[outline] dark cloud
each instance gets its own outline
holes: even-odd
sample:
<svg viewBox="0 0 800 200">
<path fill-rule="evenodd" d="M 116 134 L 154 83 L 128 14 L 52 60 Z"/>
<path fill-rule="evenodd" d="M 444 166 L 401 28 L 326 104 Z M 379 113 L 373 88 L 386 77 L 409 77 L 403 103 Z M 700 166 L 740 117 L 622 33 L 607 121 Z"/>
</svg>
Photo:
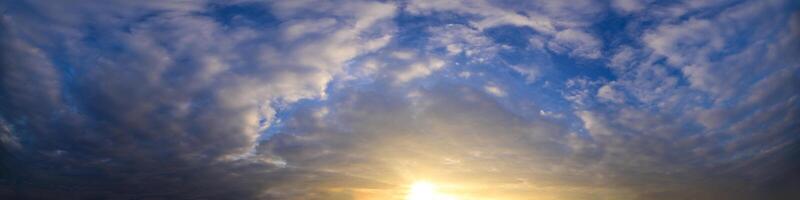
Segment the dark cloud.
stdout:
<svg viewBox="0 0 800 200">
<path fill-rule="evenodd" d="M 253 28 L 222 21 L 198 11 L 209 7 L 204 2 L 131 4 L 125 0 L 105 4 L 81 3 L 8 2 L 3 4 L 2 71 L 2 112 L 4 170 L 4 185 L 14 189 L 6 194 L 13 197 L 44 198 L 66 197 L 83 198 L 210 198 L 233 195 L 253 199 L 265 186 L 266 181 L 251 182 L 239 176 L 261 173 L 271 168 L 262 164 L 237 161 L 236 157 L 252 150 L 259 134 L 270 122 L 275 113 L 272 103 L 291 103 L 303 98 L 318 97 L 337 69 L 327 65 L 338 65 L 364 51 L 381 46 L 372 37 L 360 36 L 358 30 L 339 30 L 342 26 L 331 27 L 332 37 L 320 35 L 297 42 L 286 42 L 274 39 L 282 34 L 277 31 L 258 32 Z M 335 23 L 359 23 L 360 29 L 369 29 L 392 11 L 377 16 L 358 13 L 341 13 L 344 18 Z M 351 4 L 360 7 L 376 6 L 384 9 L 388 4 Z M 246 6 L 270 8 L 266 2 Z M 385 32 L 370 30 L 380 39 Z M 349 52 L 325 52 L 333 48 Z M 283 51 L 275 51 L 278 46 L 285 46 Z"/>
</svg>

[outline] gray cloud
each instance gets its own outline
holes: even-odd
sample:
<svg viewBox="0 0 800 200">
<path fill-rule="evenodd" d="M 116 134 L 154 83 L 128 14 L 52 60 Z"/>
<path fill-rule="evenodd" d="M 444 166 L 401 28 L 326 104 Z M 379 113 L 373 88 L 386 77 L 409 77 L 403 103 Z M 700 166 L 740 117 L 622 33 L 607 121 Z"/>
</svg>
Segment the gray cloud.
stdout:
<svg viewBox="0 0 800 200">
<path fill-rule="evenodd" d="M 231 161 L 251 150 L 260 134 L 274 118 L 276 105 L 325 96 L 325 84 L 342 71 L 343 63 L 361 54 L 381 47 L 391 35 L 391 26 L 381 24 L 394 13 L 394 5 L 382 3 L 350 3 L 333 7 L 317 7 L 319 11 L 341 14 L 333 26 L 321 35 L 314 30 L 306 31 L 302 41 L 283 41 L 271 39 L 281 33 L 259 32 L 257 28 L 226 23 L 202 13 L 215 8 L 203 2 L 135 4 L 122 1 L 105 4 L 22 2 L 4 3 L 2 78 L 2 119 L 4 128 L 4 157 L 11 156 L 11 178 L 5 183 L 22 187 L 11 195 L 49 198 L 68 193 L 76 198 L 126 198 L 140 196 L 188 198 L 232 194 L 246 195 L 262 189 L 246 185 L 247 181 L 232 175 L 241 161 Z M 248 2 L 247 6 L 281 10 L 280 20 L 291 21 L 292 13 L 303 11 L 280 4 Z M 219 183 L 198 177 L 219 177 Z M 209 193 L 186 194 L 198 188 Z M 239 5 L 220 4 L 216 7 L 234 7 Z M 52 191 L 41 195 L 36 191 Z M 232 16 L 237 19 L 251 16 Z M 71 194 L 75 190 L 87 192 Z"/>
</svg>

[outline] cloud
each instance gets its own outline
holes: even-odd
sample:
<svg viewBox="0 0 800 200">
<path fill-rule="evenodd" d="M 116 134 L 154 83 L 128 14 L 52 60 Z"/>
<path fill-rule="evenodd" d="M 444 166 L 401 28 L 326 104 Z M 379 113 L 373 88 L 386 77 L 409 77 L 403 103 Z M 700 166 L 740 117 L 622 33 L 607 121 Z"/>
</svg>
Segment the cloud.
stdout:
<svg viewBox="0 0 800 200">
<path fill-rule="evenodd" d="M 489 85 L 484 86 L 484 90 L 488 93 L 498 97 L 502 97 L 506 96 L 506 92 L 504 90 L 497 86 L 493 84 L 489 84 Z"/>
<path fill-rule="evenodd" d="M 478 15 L 478 19 L 469 21 L 470 25 L 480 30 L 507 25 L 530 28 L 552 39 L 547 44 L 549 49 L 559 53 L 567 53 L 573 56 L 592 58 L 598 58 L 601 54 L 602 42 L 596 39 L 591 35 L 582 30 L 587 21 L 591 21 L 592 17 L 597 11 L 592 3 L 564 3 L 548 1 L 532 2 L 521 4 L 510 4 L 477 0 L 477 1 L 445 1 L 411 1 L 405 10 L 413 14 L 430 14 L 434 12 L 454 12 L 469 15 Z M 578 13 L 577 18 L 573 15 L 562 15 L 567 12 Z M 459 48 L 453 46 L 454 50 Z"/>
<path fill-rule="evenodd" d="M 430 75 L 430 74 L 443 68 L 445 65 L 444 61 L 434 58 L 429 58 L 428 60 L 419 62 L 411 63 L 407 68 L 403 69 L 395 74 L 395 80 L 399 83 L 404 83 L 412 80 L 418 78 L 424 77 Z"/>
<path fill-rule="evenodd" d="M 538 68 L 529 66 L 524 67 L 522 66 L 513 66 L 512 64 L 511 68 L 515 71 L 521 74 L 525 77 L 525 82 L 528 84 L 533 83 L 540 75 L 541 77 L 541 73 Z"/>
<path fill-rule="evenodd" d="M 572 56 L 594 59 L 599 58 L 602 54 L 601 50 L 602 46 L 602 43 L 589 34 L 584 32 L 570 29 L 558 32 L 555 36 L 554 39 L 548 42 L 547 48 L 555 52 L 568 54 Z"/>
<path fill-rule="evenodd" d="M 745 46 L 735 46 L 732 41 L 745 40 L 753 40 L 757 37 L 768 37 L 769 31 L 778 29 L 786 21 L 771 21 L 767 18 L 762 17 L 762 13 L 777 12 L 781 4 L 751 2 L 730 7 L 714 17 L 706 18 L 693 18 L 674 24 L 666 23 L 642 35 L 642 39 L 653 52 L 653 56 L 663 56 L 669 64 L 679 68 L 693 88 L 714 94 L 722 98 L 727 98 L 734 94 L 733 89 L 738 82 L 753 80 L 745 72 L 761 74 L 771 70 L 777 64 L 769 63 L 758 63 L 756 58 L 763 56 L 765 46 L 758 42 L 750 43 Z M 746 30 L 757 30 L 751 35 L 742 35 L 732 34 Z M 755 69 L 748 68 L 754 65 L 761 65 L 766 67 Z M 758 24 L 759 28 L 748 27 L 744 24 Z M 725 67 L 717 67 L 713 63 L 724 63 Z"/>
<path fill-rule="evenodd" d="M 420 178 L 441 178 L 440 181 L 456 181 L 467 184 L 478 184 L 489 182 L 506 185 L 493 191 L 485 191 L 485 199 L 495 195 L 501 195 L 503 191 L 520 190 L 534 192 L 535 188 L 517 182 L 516 177 L 523 176 L 547 182 L 552 181 L 545 171 L 538 172 L 523 170 L 519 168 L 534 169 L 539 166 L 545 169 L 546 162 L 536 161 L 553 159 L 563 153 L 547 147 L 562 145 L 553 141 L 564 130 L 557 125 L 543 120 L 522 121 L 516 116 L 504 110 L 482 91 L 455 85 L 440 84 L 418 92 L 413 98 L 407 98 L 402 90 L 388 88 L 346 93 L 342 96 L 332 97 L 326 105 L 336 109 L 324 118 L 312 117 L 312 108 L 290 119 L 292 125 L 289 132 L 277 136 L 261 145 L 261 155 L 280 157 L 287 160 L 288 166 L 306 169 L 324 170 L 338 174 L 349 174 L 388 185 L 380 187 L 350 185 L 349 179 L 341 179 L 337 186 L 353 189 L 355 196 L 373 194 L 378 198 L 392 195 L 396 188 Z M 301 189 L 304 191 L 323 190 L 332 186 L 314 184 Z M 503 173 L 491 178 L 484 175 L 498 171 Z M 459 174 L 450 178 L 438 176 L 443 174 Z M 532 174 L 542 173 L 540 178 L 528 177 Z M 309 130 L 308 124 L 318 124 Z M 342 130 L 336 127 L 349 127 Z"/>
<path fill-rule="evenodd" d="M 601 99 L 601 101 L 607 101 L 617 103 L 623 103 L 624 101 L 624 96 L 614 89 L 613 88 L 610 84 L 606 84 L 599 88 L 597 93 L 597 97 Z"/>
<path fill-rule="evenodd" d="M 239 184 L 240 178 L 230 177 L 227 171 L 239 166 L 235 160 L 253 149 L 261 134 L 274 120 L 278 105 L 325 97 L 326 84 L 343 71 L 346 61 L 385 46 L 392 33 L 391 19 L 395 10 L 394 4 L 349 2 L 345 4 L 317 7 L 319 12 L 337 14 L 338 19 L 327 18 L 295 20 L 295 13 L 310 6 L 293 7 L 279 3 L 208 4 L 200 1 L 188 3 L 133 3 L 122 1 L 100 5 L 86 3 L 46 4 L 20 2 L 3 15 L 3 49 L 2 118 L 16 128 L 2 138 L 18 138 L 21 147 L 16 152 L 19 178 L 50 192 L 40 198 L 52 198 L 67 191 L 42 184 L 69 185 L 87 190 L 81 197 L 121 198 L 137 194 L 152 194 L 163 197 L 189 197 L 177 193 L 190 187 L 211 188 L 228 181 L 237 183 L 198 195 L 216 196 L 225 191 L 239 195 L 251 195 L 249 186 Z M 237 18 L 257 18 L 276 13 L 272 20 L 291 22 L 281 31 L 263 33 L 258 27 L 228 23 L 218 9 L 280 9 L 280 12 L 233 16 Z M 186 186 L 179 186 L 167 177 L 148 173 L 204 174 L 222 179 L 219 184 L 205 180 Z M 86 180 L 52 179 L 72 170 L 80 172 L 104 171 L 87 175 Z M 138 188 L 108 193 L 99 185 L 114 179 L 119 189 L 148 182 Z M 32 187 L 15 194 L 32 195 L 36 188 Z M 44 169 L 35 163 L 58 166 L 55 170 Z M 41 178 L 26 176 L 38 173 L 49 174 Z M 283 33 L 292 40 L 276 40 Z"/>
<path fill-rule="evenodd" d="M 462 53 L 467 57 L 474 62 L 481 62 L 493 58 L 499 48 L 491 39 L 484 36 L 483 33 L 467 26 L 454 24 L 450 24 L 440 27 L 432 27 L 427 31 L 432 35 L 429 42 L 429 47 L 436 48 L 442 48 L 447 51 L 447 55 L 454 56 Z"/>
<path fill-rule="evenodd" d="M 471 1 L 455 1 L 445 0 L 427 1 L 415 0 L 408 3 L 407 11 L 413 14 L 428 14 L 434 12 L 438 12 L 451 11 L 468 14 L 477 14 L 484 18 L 471 23 L 480 30 L 497 26 L 506 25 L 525 26 L 541 32 L 549 33 L 554 31 L 554 27 L 552 23 L 548 18 L 540 16 L 534 14 L 524 15 L 507 10 L 497 6 L 490 2 L 481 0 Z"/>
<path fill-rule="evenodd" d="M 643 2 L 639 0 L 615 0 L 610 2 L 612 7 L 620 12 L 624 13 L 640 11 L 645 8 L 644 2 Z"/>
<path fill-rule="evenodd" d="M 800 20 L 796 3 L 788 1 L 685 1 L 652 3 L 648 1 L 573 2 L 565 1 L 411 1 L 204 1 L 158 2 L 109 1 L 104 3 L 7 1 L 0 3 L 0 197 L 15 199 L 99 198 L 104 199 L 403 199 L 409 184 L 423 179 L 441 185 L 442 192 L 467 199 L 796 199 L 800 165 L 797 158 L 800 106 L 800 58 L 794 55 L 800 52 Z"/>
</svg>

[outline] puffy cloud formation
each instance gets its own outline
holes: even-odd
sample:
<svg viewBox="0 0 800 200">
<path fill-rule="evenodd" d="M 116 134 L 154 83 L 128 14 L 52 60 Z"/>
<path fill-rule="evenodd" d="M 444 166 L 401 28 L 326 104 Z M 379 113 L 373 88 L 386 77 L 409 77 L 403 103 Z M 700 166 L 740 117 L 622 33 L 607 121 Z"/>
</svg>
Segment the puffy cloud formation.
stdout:
<svg viewBox="0 0 800 200">
<path fill-rule="evenodd" d="M 800 136 L 800 4 L 793 1 L 525 1 L 451 0 L 421 1 L 246 1 L 38 1 L 12 0 L 0 4 L 0 199 L 405 199 L 410 186 L 418 180 L 438 184 L 440 192 L 455 199 L 800 199 Z"/>
</svg>

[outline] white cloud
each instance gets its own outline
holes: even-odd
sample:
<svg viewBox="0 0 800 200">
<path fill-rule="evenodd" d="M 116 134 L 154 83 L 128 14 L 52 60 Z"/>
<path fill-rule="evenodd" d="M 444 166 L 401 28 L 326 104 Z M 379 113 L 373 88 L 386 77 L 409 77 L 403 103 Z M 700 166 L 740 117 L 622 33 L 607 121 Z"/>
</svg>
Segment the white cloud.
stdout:
<svg viewBox="0 0 800 200">
<path fill-rule="evenodd" d="M 606 84 L 599 88 L 597 93 L 597 97 L 599 97 L 601 101 L 606 101 L 620 104 L 625 102 L 624 101 L 624 96 L 619 91 L 615 90 L 612 86 L 612 84 Z"/>
<path fill-rule="evenodd" d="M 609 62 L 609 66 L 618 70 L 625 70 L 629 68 L 633 63 L 636 55 L 636 50 L 632 48 L 627 46 L 622 46 L 624 47 L 620 47 L 614 55 Z"/>
<path fill-rule="evenodd" d="M 559 31 L 552 40 L 547 43 L 547 47 L 554 52 L 568 54 L 575 57 L 580 57 L 592 59 L 598 59 L 602 54 L 602 43 L 592 35 L 582 31 L 571 29 L 566 29 L 568 30 Z"/>
<path fill-rule="evenodd" d="M 482 32 L 464 25 L 453 24 L 449 24 L 444 26 L 429 28 L 428 32 L 432 35 L 429 39 L 429 48 L 445 48 L 450 56 L 457 55 L 462 53 L 468 57 L 473 62 L 481 62 L 490 59 L 495 55 L 499 48 L 492 40 L 484 36 Z"/>
<path fill-rule="evenodd" d="M 506 91 L 497 85 L 492 83 L 490 83 L 485 85 L 484 86 L 484 91 L 486 91 L 488 93 L 498 97 L 504 97 L 507 95 Z"/>
<path fill-rule="evenodd" d="M 600 117 L 593 113 L 589 111 L 580 111 L 575 114 L 583 121 L 583 128 L 588 131 L 594 137 L 599 137 L 605 135 L 612 135 L 615 133 L 610 130 L 605 124 Z"/>
<path fill-rule="evenodd" d="M 414 52 L 408 51 L 396 51 L 392 53 L 392 56 L 395 58 L 405 60 L 410 60 L 414 58 L 415 58 L 415 56 Z"/>
<path fill-rule="evenodd" d="M 489 2 L 481 0 L 462 1 L 448 0 L 411 0 L 406 8 L 410 13 L 417 14 L 428 14 L 432 12 L 443 11 L 451 11 L 469 14 L 475 14 L 483 16 L 485 18 L 473 22 L 473 25 L 480 30 L 502 25 L 511 25 L 528 27 L 541 32 L 550 33 L 556 30 L 550 19 L 531 13 L 527 13 L 527 15 L 522 15 L 516 12 L 497 7 Z"/>
<path fill-rule="evenodd" d="M 540 35 L 534 35 L 529 39 L 529 43 L 531 46 L 532 47 L 536 49 L 544 49 L 546 44 L 547 39 L 544 37 Z"/>
<path fill-rule="evenodd" d="M 614 0 L 612 1 L 611 2 L 611 6 L 619 12 L 624 13 L 637 12 L 642 10 L 645 9 L 645 5 L 650 2 L 646 0 Z"/>
<path fill-rule="evenodd" d="M 460 77 L 466 79 L 472 77 L 473 73 L 472 75 L 472 72 L 466 71 L 461 71 L 463 72 L 459 72 L 458 77 Z"/>
<path fill-rule="evenodd" d="M 325 18 L 323 19 L 305 20 L 301 20 L 291 21 L 286 23 L 286 27 L 284 30 L 284 36 L 287 40 L 292 41 L 311 33 L 323 34 L 326 32 L 331 30 L 337 22 L 335 19 L 329 18 Z"/>
<path fill-rule="evenodd" d="M 558 119 L 562 119 L 564 116 L 563 114 L 559 113 L 555 113 L 551 111 L 540 110 L 539 113 L 541 116 L 554 118 Z"/>
<path fill-rule="evenodd" d="M 783 26 L 773 18 L 764 17 L 766 13 L 779 13 L 781 3 L 773 2 L 744 2 L 722 10 L 719 14 L 708 17 L 694 17 L 684 21 L 672 22 L 668 21 L 651 30 L 647 31 L 641 36 L 641 40 L 652 52 L 652 56 L 648 59 L 652 62 L 661 58 L 665 58 L 668 64 L 679 69 L 692 88 L 710 94 L 719 102 L 731 98 L 736 95 L 737 88 L 743 81 L 748 82 L 752 81 L 749 75 L 767 73 L 777 67 L 776 63 L 764 63 L 759 61 L 766 55 L 765 43 L 771 43 L 771 31 Z M 695 8 L 718 4 L 718 1 L 699 3 L 689 3 L 684 6 Z M 733 41 L 748 41 L 754 41 L 738 48 Z M 744 35 L 735 33 L 753 30 L 753 35 Z M 778 61 L 784 59 L 768 59 Z M 764 66 L 754 68 L 752 66 Z"/>
<path fill-rule="evenodd" d="M 665 56 L 670 64 L 681 66 L 691 62 L 701 61 L 710 52 L 719 50 L 724 45 L 722 36 L 714 29 L 716 29 L 709 20 L 692 19 L 683 23 L 675 25 L 662 25 L 642 36 L 642 39 L 648 47 L 652 48 L 655 54 Z"/>
<path fill-rule="evenodd" d="M 530 84 L 536 81 L 539 77 L 541 72 L 540 72 L 538 68 L 531 66 L 523 66 L 514 65 L 510 66 L 513 70 L 521 74 L 525 77 L 525 83 Z"/>
<path fill-rule="evenodd" d="M 591 80 L 585 77 L 576 77 L 567 80 L 565 84 L 566 88 L 561 92 L 563 97 L 567 100 L 571 102 L 573 106 L 582 107 L 591 102 L 592 102 L 593 93 L 596 89 L 602 82 L 598 80 Z"/>
<path fill-rule="evenodd" d="M 430 58 L 420 62 L 416 62 L 411 64 L 405 68 L 395 73 L 394 75 L 396 83 L 405 83 L 412 80 L 423 77 L 427 76 L 445 67 L 445 61 L 435 58 Z"/>
</svg>

